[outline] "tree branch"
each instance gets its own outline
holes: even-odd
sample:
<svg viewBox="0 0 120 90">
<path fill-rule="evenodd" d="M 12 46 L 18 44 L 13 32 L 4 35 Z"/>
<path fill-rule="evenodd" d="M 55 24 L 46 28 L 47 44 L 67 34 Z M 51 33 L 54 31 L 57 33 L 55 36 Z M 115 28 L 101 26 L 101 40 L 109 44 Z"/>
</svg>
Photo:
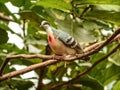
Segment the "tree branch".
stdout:
<svg viewBox="0 0 120 90">
<path fill-rule="evenodd" d="M 2 13 L 0 13 L 0 19 L 6 21 L 13 21 L 14 23 L 14 19 L 12 19 L 7 16 L 6 16 Z"/>
<path fill-rule="evenodd" d="M 90 6 L 86 7 L 80 15 L 79 18 L 82 18 L 87 11 L 91 8 L 93 8 L 93 5 L 88 5 Z"/>
<path fill-rule="evenodd" d="M 37 90 L 42 90 L 43 86 L 43 82 L 42 82 L 45 75 L 45 71 L 46 67 L 45 66 L 41 68 L 39 68 L 39 73 L 40 71 L 39 76 L 38 85 L 36 89 Z M 46 48 L 45 52 L 46 50 L 45 55 L 50 55 L 51 51 L 52 52 L 48 44 L 46 47 Z M 45 59 L 44 58 L 42 62 L 45 62 L 47 60 Z"/>
<path fill-rule="evenodd" d="M 118 28 L 117 28 L 115 32 L 106 40 L 101 44 L 100 43 L 100 47 L 99 45 L 94 52 L 90 51 L 93 52 L 90 54 L 92 54 L 101 49 L 105 46 L 111 42 L 112 42 L 113 39 L 119 34 L 120 34 L 120 27 Z"/>
<path fill-rule="evenodd" d="M 3 72 L 5 67 L 9 61 L 9 59 L 7 57 L 3 62 L 0 69 L 0 75 L 1 77 Z"/>
<path fill-rule="evenodd" d="M 83 51 L 86 52 L 87 52 L 92 50 L 104 43 L 105 43 L 106 40 L 99 42 L 92 45 L 88 47 Z M 119 39 L 120 41 L 120 34 L 118 35 L 107 44 L 118 41 Z"/>
<path fill-rule="evenodd" d="M 6 56 L 6 58 L 0 68 L 0 76 L 1 76 L 3 72 L 5 67 L 9 61 L 9 60 L 19 58 L 24 58 L 28 59 L 35 58 L 48 59 L 52 59 L 54 57 L 49 55 L 44 55 L 38 54 L 32 55 L 20 54 L 18 55 L 11 55 L 13 56 L 10 55 Z"/>
<path fill-rule="evenodd" d="M 80 55 L 79 53 L 78 58 L 79 60 L 79 57 L 82 58 L 86 56 L 91 55 L 98 52 L 98 51 L 108 44 L 113 41 L 115 37 L 119 34 L 120 34 L 120 27 L 118 28 L 117 28 L 113 34 L 106 40 L 101 43 L 102 44 L 96 44 L 99 45 L 94 48 L 95 49 L 90 49 L 83 54 L 85 55 Z M 90 51 L 89 52 L 89 50 L 90 50 Z M 68 60 L 69 60 L 69 59 L 68 58 Z M 119 35 L 119 36 L 120 36 L 120 35 Z"/>
<path fill-rule="evenodd" d="M 23 25 L 22 28 L 23 32 L 23 36 L 24 40 L 23 38 L 24 46 L 25 50 L 29 51 L 29 48 L 27 43 L 26 34 L 26 30 L 27 32 L 26 27 L 26 20 L 25 19 L 21 20 L 23 21 Z"/>
<path fill-rule="evenodd" d="M 19 70 L 8 73 L 0 77 L 0 81 L 7 80 L 5 79 L 11 78 L 24 73 L 28 72 L 32 70 L 38 69 L 38 68 L 46 66 L 57 63 L 59 61 L 55 60 L 49 60 L 38 64 L 36 64 L 29 66 L 26 68 Z"/>
<path fill-rule="evenodd" d="M 61 83 L 57 85 L 52 86 L 50 89 L 50 90 L 54 90 L 56 88 L 64 86 L 69 84 L 70 83 L 71 83 L 76 80 L 82 76 L 86 74 L 90 71 L 101 62 L 103 61 L 111 55 L 116 52 L 116 50 L 120 48 L 120 44 L 118 44 L 112 51 L 105 56 L 100 59 L 94 63 L 91 67 L 88 68 L 84 71 L 80 73 L 75 77 L 69 81 L 64 83 Z"/>
<path fill-rule="evenodd" d="M 0 77 L 0 81 L 7 79 L 7 78 L 10 78 L 30 71 L 35 69 L 40 68 L 45 66 L 47 66 L 58 62 L 58 61 L 61 61 L 61 56 L 56 56 L 54 57 L 52 55 L 41 55 L 41 54 L 36 54 L 36 55 L 26 55 L 27 54 L 13 55 L 13 56 L 7 56 L 6 59 L 9 59 L 10 60 L 10 59 L 14 59 L 14 58 L 29 58 L 30 59 L 30 58 L 41 58 L 41 59 L 47 59 L 48 60 L 39 64 L 34 64 L 34 65 L 29 66 L 26 68 L 25 69 L 19 70 L 18 71 L 14 71 L 7 74 L 6 74 Z M 73 56 L 73 57 L 66 57 L 63 59 L 64 61 L 72 61 L 77 59 L 80 59 L 86 56 L 93 54 L 99 51 L 101 48 L 103 48 L 105 45 L 109 44 L 110 42 L 116 41 L 117 39 L 119 39 L 120 37 L 117 36 L 120 33 L 120 28 L 117 29 L 111 36 L 111 37 L 110 37 L 99 45 L 97 46 L 95 44 L 94 46 L 96 46 L 96 47 L 94 47 L 95 49 L 92 49 L 93 48 L 93 46 L 91 46 L 92 48 L 90 49 L 90 47 L 89 48 L 88 51 L 85 52 L 84 54 L 79 54 L 77 56 Z M 4 67 L 3 66 L 1 67 L 2 68 L 2 70 L 4 70 L 5 67 L 5 64 Z M 49 59 L 54 59 L 54 60 L 49 60 Z M 0 71 L 3 72 L 3 71 Z M 91 50 L 89 51 L 89 50 Z M 8 64 L 6 63 L 6 64 Z M 120 35 L 119 35 L 120 36 Z M 4 64 L 4 63 L 3 63 Z"/>
</svg>

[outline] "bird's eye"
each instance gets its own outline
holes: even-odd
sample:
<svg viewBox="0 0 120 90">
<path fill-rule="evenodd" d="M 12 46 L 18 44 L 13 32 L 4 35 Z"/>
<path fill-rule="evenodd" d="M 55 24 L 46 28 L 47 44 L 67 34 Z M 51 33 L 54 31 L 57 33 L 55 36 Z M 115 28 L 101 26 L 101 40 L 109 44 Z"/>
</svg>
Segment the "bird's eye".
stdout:
<svg viewBox="0 0 120 90">
<path fill-rule="evenodd" d="M 48 25 L 50 24 L 46 21 L 44 21 L 43 20 L 42 25 Z"/>
</svg>

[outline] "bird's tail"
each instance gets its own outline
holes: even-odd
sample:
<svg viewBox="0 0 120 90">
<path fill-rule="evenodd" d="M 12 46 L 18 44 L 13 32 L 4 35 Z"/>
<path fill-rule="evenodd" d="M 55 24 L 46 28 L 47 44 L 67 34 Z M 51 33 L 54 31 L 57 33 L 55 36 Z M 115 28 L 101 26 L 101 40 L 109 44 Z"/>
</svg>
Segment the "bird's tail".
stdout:
<svg viewBox="0 0 120 90">
<path fill-rule="evenodd" d="M 84 54 L 84 52 L 80 45 L 78 44 L 76 47 L 77 53 L 80 54 Z M 82 60 L 89 61 L 90 59 L 90 57 L 88 56 L 86 56 L 82 58 Z"/>
<path fill-rule="evenodd" d="M 89 61 L 90 59 L 90 57 L 88 56 L 86 56 L 82 58 L 82 60 Z"/>
</svg>

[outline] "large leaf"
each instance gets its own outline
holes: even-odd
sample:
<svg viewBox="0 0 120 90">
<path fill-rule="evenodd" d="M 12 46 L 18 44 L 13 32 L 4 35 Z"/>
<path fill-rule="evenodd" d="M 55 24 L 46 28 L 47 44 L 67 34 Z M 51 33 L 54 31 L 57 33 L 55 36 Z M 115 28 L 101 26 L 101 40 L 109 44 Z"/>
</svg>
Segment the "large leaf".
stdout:
<svg viewBox="0 0 120 90">
<path fill-rule="evenodd" d="M 34 85 L 33 82 L 32 82 L 28 80 L 21 79 L 17 78 L 13 78 L 15 79 L 11 79 L 9 82 L 11 86 L 12 85 L 15 89 L 20 90 L 27 90 Z"/>
<path fill-rule="evenodd" d="M 68 3 L 63 0 L 41 0 L 35 4 L 38 5 L 45 7 L 43 8 L 53 8 L 65 11 L 69 12 L 71 9 L 72 8 L 70 3 Z"/>
<path fill-rule="evenodd" d="M 68 33 L 72 36 L 78 41 L 87 42 L 93 41 L 95 38 L 92 34 L 91 32 L 91 28 L 86 29 L 82 26 L 83 24 L 83 23 L 76 20 L 77 21 L 73 21 L 68 15 L 64 20 L 56 20 L 56 21 L 58 24 L 58 29 L 62 30 Z M 92 29 L 93 31 L 93 28 Z"/>
<path fill-rule="evenodd" d="M 106 79 L 104 77 L 103 69 L 104 71 L 106 68 L 106 66 L 108 62 L 109 61 L 105 60 L 104 61 L 100 63 L 97 65 L 96 64 L 96 68 L 95 66 L 89 73 L 89 75 L 97 79 L 99 82 L 104 83 L 104 82 Z M 95 62 L 105 55 L 104 53 L 98 53 L 96 54 L 91 56 L 91 63 L 94 63 Z"/>
<path fill-rule="evenodd" d="M 11 14 L 9 10 L 8 9 L 4 4 L 0 3 L 0 12 L 4 12 L 5 15 L 10 15 Z"/>
<path fill-rule="evenodd" d="M 111 65 L 111 66 L 103 71 L 104 77 L 104 81 L 105 79 L 104 85 L 106 85 L 115 80 L 119 78 L 120 74 L 120 67 L 119 67 L 115 65 Z"/>
<path fill-rule="evenodd" d="M 97 10 L 101 10 L 114 12 L 120 12 L 120 6 L 118 5 L 95 5 L 93 8 Z"/>
<path fill-rule="evenodd" d="M 84 16 L 87 18 L 94 18 L 108 22 L 120 25 L 120 21 L 119 23 L 120 17 L 119 18 L 120 12 L 113 12 L 101 10 L 94 10 L 89 12 Z"/>
<path fill-rule="evenodd" d="M 11 3 L 16 6 L 20 7 L 24 6 L 24 9 L 30 9 L 28 8 L 32 5 L 31 4 L 30 0 L 10 0 Z"/>
<path fill-rule="evenodd" d="M 6 43 L 8 40 L 8 35 L 6 31 L 0 28 L 0 44 Z"/>
<path fill-rule="evenodd" d="M 83 5 L 81 4 L 93 4 L 91 5 L 96 4 L 109 4 L 116 5 L 120 5 L 120 0 L 114 0 L 116 1 L 110 0 L 82 0 L 78 1 L 80 0 L 75 0 L 75 3 Z"/>
<path fill-rule="evenodd" d="M 113 89 L 111 90 L 120 90 L 120 80 L 118 81 L 117 81 L 113 87 Z"/>
<path fill-rule="evenodd" d="M 109 61 L 115 64 L 115 65 L 120 66 L 120 59 L 119 61 L 120 57 L 120 52 L 119 54 L 120 51 L 118 50 L 117 52 L 112 55 L 109 59 Z"/>
<path fill-rule="evenodd" d="M 85 76 L 84 76 L 77 80 L 76 83 L 78 83 L 88 87 L 93 88 L 90 90 L 104 90 L 104 88 L 102 84 L 96 79 L 88 75 L 87 75 Z"/>
<path fill-rule="evenodd" d="M 21 11 L 20 14 L 22 19 L 26 19 L 31 21 L 30 22 L 35 28 L 39 30 L 41 21 L 43 20 L 43 18 L 35 12 L 33 12 L 29 10 L 24 10 L 26 11 Z"/>
<path fill-rule="evenodd" d="M 0 0 L 0 3 L 4 3 L 9 1 L 8 0 Z"/>
</svg>

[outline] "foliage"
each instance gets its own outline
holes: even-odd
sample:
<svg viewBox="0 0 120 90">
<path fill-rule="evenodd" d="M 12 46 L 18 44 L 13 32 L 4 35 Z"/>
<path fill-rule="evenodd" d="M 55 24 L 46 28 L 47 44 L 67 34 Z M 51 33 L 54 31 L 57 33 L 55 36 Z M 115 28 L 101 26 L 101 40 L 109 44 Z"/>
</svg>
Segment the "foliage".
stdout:
<svg viewBox="0 0 120 90">
<path fill-rule="evenodd" d="M 109 36 L 109 32 L 113 32 L 115 28 L 120 25 L 120 0 L 112 1 L 114 0 L 0 0 L 0 16 L 7 16 L 14 19 L 17 24 L 22 28 L 23 35 L 15 32 L 18 30 L 12 30 L 9 26 L 10 20 L 2 19 L 0 18 L 0 67 L 6 56 L 7 55 L 22 54 L 20 53 L 28 54 L 32 53 L 33 54 L 37 53 L 46 54 L 46 44 L 47 46 L 46 33 L 40 26 L 41 21 L 45 19 L 45 20 L 49 21 L 51 25 L 68 33 L 72 35 L 76 39 L 80 42 L 86 43 L 82 45 L 83 49 L 88 44 L 99 42 L 105 40 Z M 55 90 L 91 90 L 104 90 L 104 87 L 110 88 L 109 87 L 110 84 L 111 90 L 119 90 L 120 86 L 119 87 L 120 81 L 120 63 L 119 59 L 120 55 L 119 50 L 104 61 L 100 63 L 95 67 L 90 72 L 73 82 L 68 85 Z M 90 62 L 67 62 L 67 67 L 65 67 L 63 62 L 53 65 L 46 67 L 43 73 L 44 74 L 43 81 L 48 80 L 51 82 L 43 86 L 43 90 L 47 90 L 51 85 L 55 85 L 59 83 L 65 82 L 65 77 L 69 80 L 73 78 L 83 71 L 92 64 L 103 56 L 107 54 L 113 48 L 118 44 L 116 43 L 112 43 L 105 47 L 99 52 L 91 56 Z M 4 81 L 0 83 L 0 90 L 7 90 L 5 89 L 14 90 L 27 90 L 33 86 L 34 86 L 33 82 L 29 79 L 24 79 L 20 76 L 15 77 L 17 78 L 12 78 Z M 43 59 L 33 59 L 27 60 L 29 59 L 16 58 L 18 59 L 10 60 L 3 73 L 7 73 L 16 70 L 16 68 L 11 68 L 11 66 L 16 65 L 22 65 L 29 66 L 36 63 L 41 63 Z M 23 40 L 24 46 L 22 49 L 17 46 L 13 43 L 8 42 L 9 39 L 8 32 L 18 36 Z M 7 3 L 10 2 L 14 6 L 18 7 L 19 12 L 15 13 L 11 12 L 5 3 Z M 34 70 L 39 77 L 40 74 L 39 70 Z M 115 83 L 112 86 L 111 83 Z M 31 77 L 29 78 L 33 78 L 35 77 Z M 18 19 L 17 14 L 19 17 Z"/>
</svg>

